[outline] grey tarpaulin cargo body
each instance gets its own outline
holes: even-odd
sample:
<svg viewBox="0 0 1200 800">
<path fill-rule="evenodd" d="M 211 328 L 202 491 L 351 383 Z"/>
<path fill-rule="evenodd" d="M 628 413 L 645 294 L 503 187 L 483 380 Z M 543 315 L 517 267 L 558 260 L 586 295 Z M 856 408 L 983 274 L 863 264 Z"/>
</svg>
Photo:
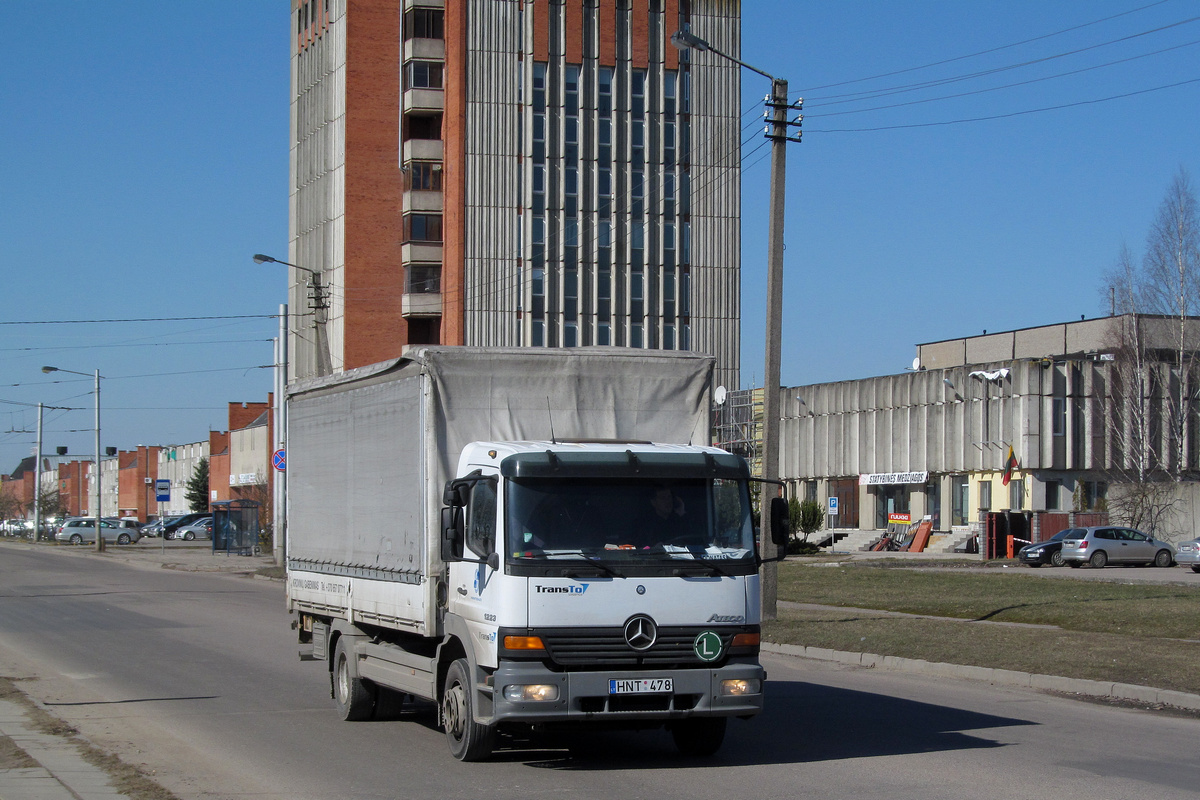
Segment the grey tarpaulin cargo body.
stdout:
<svg viewBox="0 0 1200 800">
<path fill-rule="evenodd" d="M 432 579 L 442 568 L 436 543 L 443 485 L 453 474 L 464 445 L 481 440 L 610 439 L 705 445 L 709 443 L 709 407 L 714 361 L 710 356 L 619 348 L 505 349 L 430 346 L 413 348 L 406 357 L 290 385 L 288 416 L 288 566 L 335 576 L 366 577 L 409 585 L 396 607 L 372 598 L 368 607 L 353 609 L 373 621 L 431 635 L 440 632 Z"/>
</svg>

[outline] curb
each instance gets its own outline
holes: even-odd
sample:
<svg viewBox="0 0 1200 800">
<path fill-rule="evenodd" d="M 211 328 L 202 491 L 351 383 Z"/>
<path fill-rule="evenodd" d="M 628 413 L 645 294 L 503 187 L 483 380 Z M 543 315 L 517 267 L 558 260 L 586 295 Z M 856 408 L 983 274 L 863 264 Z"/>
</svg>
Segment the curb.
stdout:
<svg viewBox="0 0 1200 800">
<path fill-rule="evenodd" d="M 878 668 L 930 676 L 977 680 L 995 684 L 1167 706 L 1200 712 L 1200 695 L 1123 683 L 1070 678 L 1002 669 L 959 665 L 875 654 L 840 651 L 822 648 L 763 642 L 760 647 L 764 652 L 870 668 Z"/>
</svg>

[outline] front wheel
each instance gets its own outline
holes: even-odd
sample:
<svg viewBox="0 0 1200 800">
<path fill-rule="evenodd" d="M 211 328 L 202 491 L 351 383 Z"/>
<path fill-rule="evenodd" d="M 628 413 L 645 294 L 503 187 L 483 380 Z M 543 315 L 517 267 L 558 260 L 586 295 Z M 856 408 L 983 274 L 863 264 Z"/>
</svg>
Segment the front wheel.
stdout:
<svg viewBox="0 0 1200 800">
<path fill-rule="evenodd" d="M 131 538 L 129 534 L 121 533 L 117 539 L 117 543 L 121 545 L 127 545 L 131 543 Z"/>
<path fill-rule="evenodd" d="M 1105 551 L 1095 551 L 1089 559 L 1089 563 L 1092 568 L 1102 568 L 1106 565 L 1108 560 Z"/>
<path fill-rule="evenodd" d="M 674 723 L 670 729 L 676 746 L 681 754 L 689 756 L 711 756 L 721 747 L 726 732 L 727 717 L 709 717 L 707 718 L 694 718 Z"/>
<path fill-rule="evenodd" d="M 344 636 L 339 639 L 335 650 L 332 676 L 334 700 L 341 718 L 346 721 L 356 721 L 368 719 L 373 713 L 376 697 L 373 685 L 367 684 L 359 675 L 357 667 L 357 658 L 353 650 L 352 640 Z"/>
<path fill-rule="evenodd" d="M 1055 551 L 1050 558 L 1050 564 L 1055 567 L 1063 567 L 1065 562 L 1063 557 L 1061 551 Z"/>
<path fill-rule="evenodd" d="M 184 540 L 189 541 L 193 541 L 195 538 L 195 534 L 189 531 L 184 534 Z"/>
<path fill-rule="evenodd" d="M 480 761 L 490 756 L 494 746 L 494 731 L 491 727 L 474 722 L 472 689 L 467 660 L 459 658 L 451 664 L 446 676 L 442 704 L 442 721 L 452 756 L 461 761 Z"/>
<path fill-rule="evenodd" d="M 1154 561 L 1154 566 L 1162 568 L 1170 567 L 1173 559 L 1170 552 L 1164 549 L 1157 552 Z"/>
</svg>

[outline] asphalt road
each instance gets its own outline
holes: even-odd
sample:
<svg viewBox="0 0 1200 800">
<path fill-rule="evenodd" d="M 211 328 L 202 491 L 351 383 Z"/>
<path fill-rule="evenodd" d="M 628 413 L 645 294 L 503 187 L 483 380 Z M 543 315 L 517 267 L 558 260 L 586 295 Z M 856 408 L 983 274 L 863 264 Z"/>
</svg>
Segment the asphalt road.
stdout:
<svg viewBox="0 0 1200 800">
<path fill-rule="evenodd" d="M 769 656 L 768 711 L 753 721 L 733 723 L 725 748 L 711 760 L 681 759 L 663 732 L 592 735 L 575 740 L 575 758 L 556 740 L 502 753 L 490 764 L 461 764 L 451 759 L 430 707 L 416 708 L 389 720 L 343 724 L 332 714 L 326 675 L 318 664 L 298 661 L 279 583 L 216 575 L 140 569 L 103 559 L 3 548 L 0 559 L 0 669 L 33 695 L 99 745 L 142 767 L 182 798 L 455 798 L 614 797 L 629 798 L 884 798 L 891 800 L 1194 798 L 1200 796 L 1195 760 L 1200 721 L 1086 703 L 1024 690 Z"/>
</svg>

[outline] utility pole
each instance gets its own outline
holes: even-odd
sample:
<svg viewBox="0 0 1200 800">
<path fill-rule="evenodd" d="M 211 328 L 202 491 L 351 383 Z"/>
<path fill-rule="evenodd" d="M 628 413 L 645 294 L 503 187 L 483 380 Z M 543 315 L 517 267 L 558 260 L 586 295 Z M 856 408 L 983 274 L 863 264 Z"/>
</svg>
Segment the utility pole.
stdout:
<svg viewBox="0 0 1200 800">
<path fill-rule="evenodd" d="M 713 48 L 708 42 L 693 35 L 685 28 L 672 35 L 671 43 L 678 48 L 711 53 L 766 77 L 772 81 L 772 92 L 766 99 L 766 138 L 772 140 L 768 248 L 766 350 L 763 395 L 763 438 L 761 466 L 762 489 L 759 502 L 760 520 L 759 551 L 765 559 L 761 577 L 762 619 L 766 622 L 777 617 L 777 563 L 772 559 L 780 554 L 771 540 L 771 498 L 777 495 L 777 487 L 768 481 L 778 481 L 779 424 L 780 418 L 779 407 L 782 313 L 786 144 L 802 140 L 798 131 L 794 136 L 789 133 L 790 127 L 800 128 L 802 116 L 789 121 L 787 112 L 802 109 L 802 99 L 791 105 L 788 101 L 788 82 Z"/>
<path fill-rule="evenodd" d="M 43 438 L 43 404 L 38 402 L 37 432 L 35 452 L 34 516 L 34 525 L 32 537 L 32 542 L 36 542 L 40 539 L 41 519 L 41 469 Z"/>
</svg>

